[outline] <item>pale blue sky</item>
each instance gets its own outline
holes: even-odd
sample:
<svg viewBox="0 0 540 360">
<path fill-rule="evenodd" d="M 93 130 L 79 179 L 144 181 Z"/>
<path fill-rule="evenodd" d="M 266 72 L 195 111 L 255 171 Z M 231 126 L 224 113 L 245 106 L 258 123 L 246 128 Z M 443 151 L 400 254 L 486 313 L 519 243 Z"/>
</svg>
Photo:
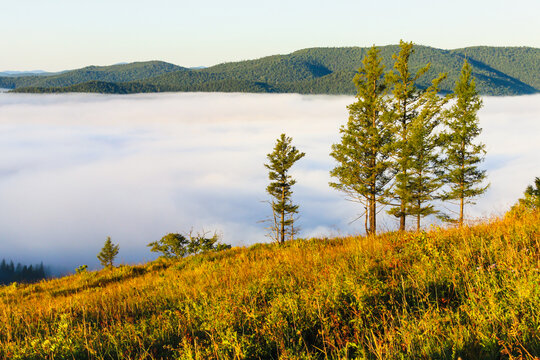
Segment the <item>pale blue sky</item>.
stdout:
<svg viewBox="0 0 540 360">
<path fill-rule="evenodd" d="M 428 0 L 346 1 L 290 0 L 256 1 L 234 0 L 228 1 L 210 0 L 195 2 L 164 0 L 0 0 L 2 15 L 0 22 L 0 70 L 30 70 L 39 69 L 51 71 L 82 67 L 88 65 L 106 65 L 115 63 L 158 59 L 184 66 L 207 66 L 223 62 L 257 58 L 268 55 L 289 53 L 306 47 L 383 45 L 397 43 L 402 39 L 420 44 L 449 49 L 476 45 L 540 47 L 540 1 L 536 0 L 458 0 L 450 1 Z"/>
</svg>

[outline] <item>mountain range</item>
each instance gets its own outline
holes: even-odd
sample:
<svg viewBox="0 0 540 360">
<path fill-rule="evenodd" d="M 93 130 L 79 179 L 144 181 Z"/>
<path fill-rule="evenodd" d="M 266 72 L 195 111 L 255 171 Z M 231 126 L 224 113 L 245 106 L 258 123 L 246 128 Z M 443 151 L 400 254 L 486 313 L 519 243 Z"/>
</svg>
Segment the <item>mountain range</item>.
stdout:
<svg viewBox="0 0 540 360">
<path fill-rule="evenodd" d="M 0 88 L 7 88 L 15 92 L 36 93 L 87 92 L 122 94 L 150 92 L 165 92 L 178 91 L 282 93 L 323 94 L 355 94 L 355 89 L 352 79 L 368 49 L 360 47 L 337 47 L 333 48 L 308 48 L 284 55 L 275 55 L 253 60 L 225 63 L 209 67 L 188 68 L 160 61 L 138 62 L 108 66 L 90 66 L 80 69 L 54 73 L 0 76 Z M 446 72 L 448 77 L 441 86 L 442 93 L 452 91 L 465 58 L 471 63 L 479 93 L 483 95 L 520 95 L 540 92 L 540 49 L 528 47 L 494 47 L 482 46 L 448 50 L 416 45 L 410 63 L 413 72 L 428 63 L 432 64 L 429 72 L 418 80 L 418 87 L 427 87 L 439 73 Z M 399 52 L 399 45 L 380 46 L 383 62 L 388 70 L 393 66 L 392 55 Z"/>
</svg>

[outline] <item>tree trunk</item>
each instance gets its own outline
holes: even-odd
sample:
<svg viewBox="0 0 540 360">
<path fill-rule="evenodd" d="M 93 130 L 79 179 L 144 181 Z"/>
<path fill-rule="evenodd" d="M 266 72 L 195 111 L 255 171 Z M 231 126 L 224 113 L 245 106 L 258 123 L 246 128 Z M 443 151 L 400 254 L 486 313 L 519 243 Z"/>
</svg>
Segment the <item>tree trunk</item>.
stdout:
<svg viewBox="0 0 540 360">
<path fill-rule="evenodd" d="M 417 223 L 417 231 L 421 230 L 420 229 L 421 221 L 421 213 L 420 215 L 421 207 L 421 202 L 418 198 L 417 204 L 418 206 Z"/>
<path fill-rule="evenodd" d="M 369 217 L 369 201 L 366 197 L 365 210 L 365 228 L 366 234 L 369 234 L 369 229 L 368 225 Z"/>
<path fill-rule="evenodd" d="M 464 216 L 464 199 L 463 194 L 460 199 L 460 210 L 459 221 L 459 225 L 460 227 L 463 226 Z"/>
<path fill-rule="evenodd" d="M 371 194 L 370 201 L 370 234 L 376 235 L 376 207 L 375 194 Z"/>
<path fill-rule="evenodd" d="M 401 231 L 405 231 L 406 227 L 406 218 L 404 201 L 402 200 L 400 208 L 400 214 L 399 219 L 400 217 L 400 226 L 399 230 Z"/>
<path fill-rule="evenodd" d="M 285 207 L 284 209 L 285 201 L 285 190 L 286 189 L 282 188 L 282 203 L 281 220 L 280 243 L 284 243 L 285 239 Z"/>
</svg>

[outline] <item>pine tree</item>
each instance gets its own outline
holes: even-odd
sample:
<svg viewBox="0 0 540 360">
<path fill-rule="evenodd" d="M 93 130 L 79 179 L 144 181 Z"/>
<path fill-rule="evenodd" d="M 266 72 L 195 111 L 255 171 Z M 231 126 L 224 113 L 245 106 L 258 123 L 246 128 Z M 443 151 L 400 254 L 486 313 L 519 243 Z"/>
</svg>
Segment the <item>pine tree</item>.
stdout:
<svg viewBox="0 0 540 360">
<path fill-rule="evenodd" d="M 297 182 L 287 173 L 295 162 L 305 156 L 305 153 L 298 151 L 295 147 L 291 145 L 292 139 L 284 134 L 281 134 L 280 138 L 278 138 L 273 152 L 268 154 L 267 157 L 269 164 L 264 164 L 269 171 L 269 178 L 271 181 L 266 190 L 273 197 L 271 204 L 274 224 L 272 227 L 273 238 L 280 243 L 284 242 L 287 234 L 294 235 L 293 227 L 294 215 L 298 213 L 298 205 L 293 205 L 291 199 L 292 192 L 291 187 Z"/>
<path fill-rule="evenodd" d="M 461 226 L 464 221 L 464 204 L 473 204 L 473 198 L 483 194 L 489 185 L 484 186 L 480 185 L 486 177 L 486 171 L 477 167 L 484 160 L 485 152 L 485 144 L 475 143 L 475 139 L 481 132 L 477 112 L 482 106 L 482 102 L 477 92 L 474 79 L 471 75 L 472 69 L 468 62 L 464 61 L 460 76 L 456 84 L 453 96 L 457 99 L 447 113 L 446 124 L 448 129 L 443 135 L 444 151 L 446 155 L 444 181 L 447 186 L 441 197 L 444 200 L 457 200 L 459 204 L 459 216 L 457 220 L 448 219 L 456 222 Z"/>
<path fill-rule="evenodd" d="M 100 261 L 101 265 L 104 267 L 111 267 L 113 266 L 113 262 L 119 251 L 119 245 L 115 245 L 111 242 L 111 238 L 107 236 L 107 239 L 101 251 L 97 256 L 97 257 Z"/>
<path fill-rule="evenodd" d="M 392 55 L 395 61 L 393 71 L 388 73 L 387 78 L 393 87 L 392 93 L 393 97 L 394 121 L 393 133 L 396 138 L 394 142 L 393 161 L 393 166 L 396 171 L 394 182 L 391 192 L 392 197 L 391 208 L 388 212 L 399 219 L 399 230 L 405 231 L 407 215 L 413 215 L 410 211 L 412 202 L 419 200 L 412 197 L 411 184 L 413 180 L 413 165 L 412 160 L 414 148 L 418 149 L 418 144 L 412 146 L 411 141 L 412 134 L 411 127 L 420 114 L 423 106 L 436 105 L 425 97 L 433 99 L 431 91 L 418 89 L 414 83 L 430 69 L 429 63 L 417 71 L 416 74 L 412 74 L 409 67 L 411 56 L 414 52 L 412 42 L 407 43 L 400 39 L 400 51 L 398 55 Z M 442 74 L 435 80 L 437 84 L 447 75 Z M 416 123 L 417 130 L 421 130 Z"/>
<path fill-rule="evenodd" d="M 408 194 L 410 198 L 406 213 L 416 217 L 416 229 L 420 230 L 421 218 L 438 212 L 431 202 L 439 197 L 434 193 L 442 186 L 441 177 L 442 165 L 439 153 L 440 143 L 440 135 L 435 131 L 441 122 L 442 108 L 449 99 L 438 96 L 439 84 L 445 78 L 444 74 L 433 80 L 432 86 L 425 91 L 420 100 L 420 110 L 410 125 L 409 147 L 410 151 L 409 160 L 410 166 Z"/>
<path fill-rule="evenodd" d="M 388 108 L 386 99 L 388 88 L 387 83 L 384 78 L 384 69 L 378 49 L 374 45 L 364 58 L 362 64 L 353 80 L 357 89 L 356 102 L 348 106 L 349 116 L 348 123 L 340 128 L 341 142 L 333 145 L 331 155 L 339 164 L 330 172 L 331 176 L 336 178 L 337 182 L 330 182 L 330 186 L 343 192 L 352 200 L 362 203 L 365 209 L 366 223 L 366 233 L 371 234 L 376 234 L 376 223 L 377 205 L 385 195 L 385 188 L 391 178 L 389 157 L 392 138 L 389 123 L 391 113 Z"/>
<path fill-rule="evenodd" d="M 536 177 L 534 181 L 534 185 L 528 185 L 524 193 L 524 198 L 520 199 L 520 203 L 529 208 L 534 209 L 540 209 L 540 177 Z"/>
</svg>

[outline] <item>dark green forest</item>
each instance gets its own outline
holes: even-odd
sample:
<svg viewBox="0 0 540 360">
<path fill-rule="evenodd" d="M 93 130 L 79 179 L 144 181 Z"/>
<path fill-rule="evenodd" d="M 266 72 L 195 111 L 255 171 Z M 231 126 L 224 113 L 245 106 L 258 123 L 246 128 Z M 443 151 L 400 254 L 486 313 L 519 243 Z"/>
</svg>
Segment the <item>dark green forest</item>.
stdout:
<svg viewBox="0 0 540 360">
<path fill-rule="evenodd" d="M 202 69 L 190 69 L 159 61 L 144 62 L 100 67 L 92 66 L 51 75 L 8 77 L 0 77 L 0 87 L 19 92 L 37 93 L 86 92 L 122 94 L 152 92 L 171 92 L 175 91 L 281 93 L 320 94 L 355 94 L 355 88 L 352 79 L 368 49 L 359 47 L 341 47 L 337 48 L 313 48 L 300 50 L 286 55 L 275 55 L 254 60 L 226 63 Z M 458 76 L 465 57 L 471 63 L 480 95 L 520 95 L 540 92 L 540 49 L 525 47 L 489 47 L 485 46 L 448 50 L 416 45 L 414 54 L 411 60 L 411 70 L 415 71 L 427 63 L 431 63 L 431 70 L 416 84 L 421 88 L 426 88 L 439 73 L 446 72 L 449 76 L 441 85 L 441 93 L 450 92 Z M 398 44 L 380 47 L 384 65 L 389 68 L 393 65 L 392 55 L 399 51 Z"/>
<path fill-rule="evenodd" d="M 14 282 L 30 283 L 38 281 L 47 278 L 47 272 L 43 264 L 43 263 L 35 265 L 23 265 L 18 262 L 16 266 L 12 261 L 7 262 L 4 258 L 0 264 L 0 285 L 5 285 Z"/>
</svg>

